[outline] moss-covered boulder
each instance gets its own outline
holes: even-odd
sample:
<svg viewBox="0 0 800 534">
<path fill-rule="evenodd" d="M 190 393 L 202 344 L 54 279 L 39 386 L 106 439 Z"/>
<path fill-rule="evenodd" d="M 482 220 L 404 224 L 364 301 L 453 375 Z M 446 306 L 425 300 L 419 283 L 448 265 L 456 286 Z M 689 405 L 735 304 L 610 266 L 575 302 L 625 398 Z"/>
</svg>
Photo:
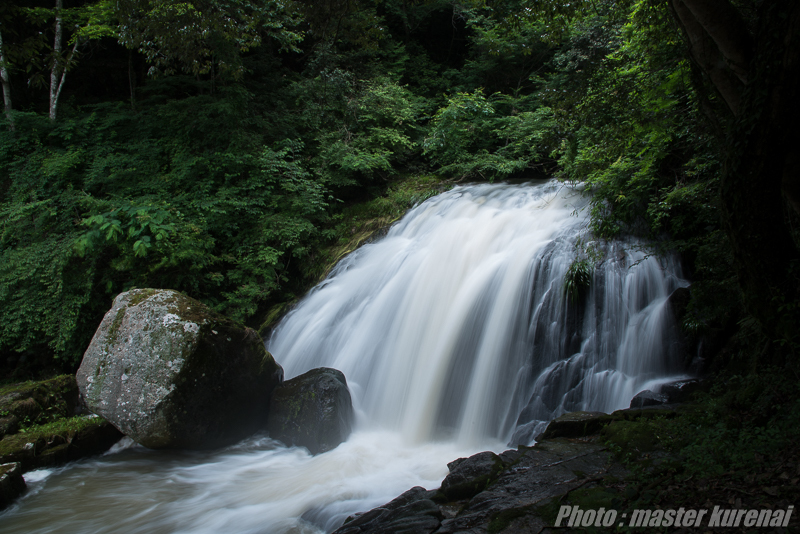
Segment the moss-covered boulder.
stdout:
<svg viewBox="0 0 800 534">
<path fill-rule="evenodd" d="M 0 440 L 7 434 L 13 434 L 21 427 L 47 423 L 61 418 L 74 416 L 79 411 L 78 404 L 79 393 L 75 377 L 71 375 L 63 375 L 50 379 L 36 382 L 30 381 L 7 385 L 0 388 Z"/>
<path fill-rule="evenodd" d="M 90 415 L 60 419 L 47 424 L 30 426 L 15 434 L 6 435 L 0 442 L 0 463 L 18 462 L 24 472 L 39 468 L 55 466 L 104 452 L 123 437 L 119 430 L 100 417 Z"/>
<path fill-rule="evenodd" d="M 268 428 L 271 437 L 288 445 L 305 447 L 314 455 L 334 448 L 347 439 L 351 431 L 353 422 L 353 411 L 351 398 L 345 377 L 340 371 L 328 368 L 318 368 L 287 381 L 275 390 L 272 399 Z"/>
<path fill-rule="evenodd" d="M 236 442 L 266 425 L 272 391 L 283 381 L 283 370 L 266 350 L 256 332 L 214 312 L 200 302 L 172 290 L 140 289 L 126 292 L 117 296 L 90 343 L 77 374 L 78 385 L 88 408 L 109 421 L 121 431 L 142 445 L 152 448 L 212 448 Z"/>
</svg>

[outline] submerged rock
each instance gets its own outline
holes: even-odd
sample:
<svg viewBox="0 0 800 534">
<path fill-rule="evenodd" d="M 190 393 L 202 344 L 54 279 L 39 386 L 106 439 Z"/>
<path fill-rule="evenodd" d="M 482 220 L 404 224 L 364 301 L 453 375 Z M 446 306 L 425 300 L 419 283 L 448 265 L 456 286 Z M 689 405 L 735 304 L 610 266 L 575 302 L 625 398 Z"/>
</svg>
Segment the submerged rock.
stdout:
<svg viewBox="0 0 800 534">
<path fill-rule="evenodd" d="M 109 421 L 121 431 L 142 445 L 152 448 L 211 448 L 233 443 L 260 429 L 266 424 L 272 390 L 282 382 L 283 370 L 266 350 L 256 332 L 214 312 L 200 302 L 172 290 L 140 289 L 119 294 L 94 336 L 77 373 L 78 384 L 89 409 Z"/>
<path fill-rule="evenodd" d="M 25 491 L 26 485 L 22 473 L 22 469 L 20 463 L 8 463 L 0 465 L 0 510 L 5 508 L 15 499 Z"/>
<path fill-rule="evenodd" d="M 285 382 L 274 391 L 271 402 L 268 427 L 271 437 L 288 445 L 305 447 L 314 455 L 334 448 L 347 439 L 351 431 L 353 422 L 353 411 L 351 398 L 344 374 L 336 369 L 326 368 L 317 368 Z"/>
</svg>

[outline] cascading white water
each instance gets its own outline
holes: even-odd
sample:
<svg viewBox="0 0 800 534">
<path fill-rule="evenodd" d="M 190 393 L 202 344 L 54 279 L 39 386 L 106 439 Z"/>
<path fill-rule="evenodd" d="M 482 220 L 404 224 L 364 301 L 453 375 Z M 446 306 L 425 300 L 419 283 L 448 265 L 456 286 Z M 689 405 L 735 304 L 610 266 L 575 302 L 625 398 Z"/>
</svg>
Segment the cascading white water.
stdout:
<svg viewBox="0 0 800 534">
<path fill-rule="evenodd" d="M 644 256 L 635 240 L 603 247 L 603 258 L 580 305 L 564 296 L 563 281 L 585 224 L 586 199 L 578 192 L 552 181 L 538 184 L 462 186 L 431 199 L 412 210 L 382 239 L 351 254 L 282 321 L 267 345 L 290 377 L 319 366 L 337 367 L 346 374 L 358 415 L 357 428 L 348 441 L 334 450 L 315 457 L 258 436 L 223 450 L 200 453 L 155 451 L 134 447 L 58 469 L 28 474 L 30 492 L 0 516 L 4 532 L 233 532 L 315 533 L 336 528 L 349 514 L 382 504 L 414 485 L 436 488 L 447 472 L 446 462 L 484 449 L 501 450 L 507 442 L 527 444 L 552 417 L 574 409 L 609 411 L 627 406 L 635 392 L 674 378 L 682 370 L 666 300 L 671 291 L 684 284 L 676 261 Z"/>
<path fill-rule="evenodd" d="M 533 185 L 475 185 L 458 187 L 415 208 L 382 239 L 353 253 L 280 324 L 267 345 L 291 377 L 315 367 L 328 366 L 343 370 L 353 390 L 356 404 L 363 412 L 362 426 L 393 428 L 418 441 L 448 437 L 469 444 L 489 437 L 527 445 L 544 423 L 565 412 L 578 409 L 608 411 L 625 407 L 647 382 L 678 374 L 681 365 L 674 342 L 672 317 L 665 305 L 670 292 L 684 284 L 675 259 L 660 260 L 637 250 L 639 243 L 631 240 L 605 247 L 603 261 L 598 265 L 585 303 L 570 302 L 563 289 L 565 275 L 577 252 L 576 244 L 586 223 L 586 196 L 555 181 Z"/>
</svg>

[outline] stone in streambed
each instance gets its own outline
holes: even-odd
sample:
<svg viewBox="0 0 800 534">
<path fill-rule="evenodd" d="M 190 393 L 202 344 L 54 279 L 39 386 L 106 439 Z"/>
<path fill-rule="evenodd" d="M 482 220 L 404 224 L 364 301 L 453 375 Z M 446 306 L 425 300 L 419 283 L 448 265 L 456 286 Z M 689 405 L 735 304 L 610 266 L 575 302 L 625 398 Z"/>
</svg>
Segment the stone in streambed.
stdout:
<svg viewBox="0 0 800 534">
<path fill-rule="evenodd" d="M 336 534 L 360 534 L 364 533 L 381 534 L 429 534 L 437 530 L 444 516 L 432 499 L 436 491 L 428 491 L 421 487 L 414 487 L 404 493 L 390 502 L 367 512 L 350 517 L 341 528 L 335 531 Z"/>
<path fill-rule="evenodd" d="M 152 448 L 213 448 L 233 443 L 259 430 L 266 424 L 272 391 L 283 380 L 283 370 L 266 350 L 260 338 L 254 331 L 216 313 L 198 301 L 171 290 L 139 289 L 119 294 L 94 336 L 77 373 L 78 385 L 89 409 L 104 418 L 141 445 Z"/>
<path fill-rule="evenodd" d="M 334 448 L 347 439 L 351 431 L 354 417 L 351 398 L 344 374 L 340 371 L 328 368 L 318 368 L 286 381 L 274 391 L 271 402 L 268 426 L 270 437 L 291 446 L 304 446 L 313 454 L 325 452 Z"/>
<path fill-rule="evenodd" d="M 638 408 L 642 408 L 650 406 L 656 406 L 666 404 L 668 400 L 668 396 L 648 390 L 643 390 L 635 395 L 632 400 L 630 406 L 631 409 Z"/>
<path fill-rule="evenodd" d="M 450 474 L 442 481 L 441 490 L 447 500 L 453 501 L 470 498 L 484 490 L 487 486 L 497 478 L 498 474 L 504 467 L 503 463 L 498 455 L 490 451 L 486 451 L 467 458 L 461 458 L 448 464 Z"/>
<path fill-rule="evenodd" d="M 19 463 L 7 463 L 0 465 L 0 510 L 4 509 L 15 499 L 25 491 L 26 485 L 22 473 L 22 469 Z"/>
</svg>

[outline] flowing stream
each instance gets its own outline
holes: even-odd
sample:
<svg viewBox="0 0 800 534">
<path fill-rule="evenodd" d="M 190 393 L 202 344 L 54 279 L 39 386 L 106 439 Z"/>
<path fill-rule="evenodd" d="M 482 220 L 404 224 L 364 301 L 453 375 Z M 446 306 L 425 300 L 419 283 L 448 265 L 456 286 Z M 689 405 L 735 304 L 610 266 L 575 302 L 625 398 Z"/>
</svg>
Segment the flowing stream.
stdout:
<svg viewBox="0 0 800 534">
<path fill-rule="evenodd" d="M 636 392 L 687 376 L 667 298 L 677 288 L 685 285 L 676 259 L 647 256 L 634 239 L 613 244 L 586 243 L 586 198 L 578 191 L 553 181 L 517 185 L 491 184 L 461 186 L 430 199 L 413 209 L 380 240 L 353 252 L 280 323 L 267 345 L 290 378 L 320 365 L 340 369 L 347 377 L 357 415 L 356 429 L 348 441 L 328 453 L 312 457 L 304 449 L 288 448 L 260 435 L 223 450 L 204 452 L 153 451 L 123 443 L 103 456 L 58 468 L 27 473 L 29 492 L 0 517 L 2 532 L 202 532 L 317 533 L 336 529 L 348 515 L 385 503 L 414 485 L 436 488 L 447 473 L 446 462 L 484 450 L 502 451 L 507 445 L 530 444 L 551 418 L 573 410 L 611 411 L 627 407 Z M 594 249 L 597 260 L 590 287 L 572 299 L 563 290 L 566 272 L 580 249 Z"/>
</svg>

